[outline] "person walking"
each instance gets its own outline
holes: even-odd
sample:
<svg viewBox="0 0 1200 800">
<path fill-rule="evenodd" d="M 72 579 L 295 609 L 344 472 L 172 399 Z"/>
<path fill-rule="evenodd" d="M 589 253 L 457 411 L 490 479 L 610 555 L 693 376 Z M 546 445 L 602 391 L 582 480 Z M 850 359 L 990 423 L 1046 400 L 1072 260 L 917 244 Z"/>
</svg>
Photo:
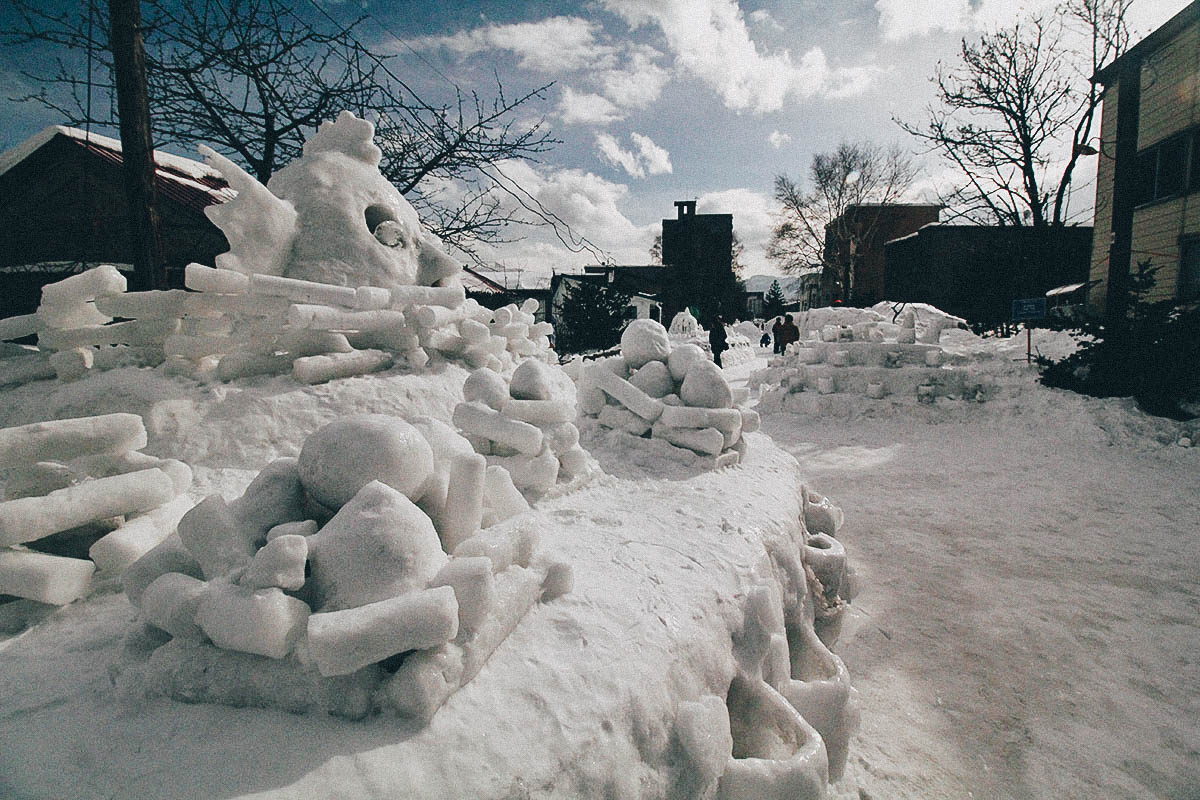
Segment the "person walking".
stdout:
<svg viewBox="0 0 1200 800">
<path fill-rule="evenodd" d="M 773 354 L 782 354 L 782 345 L 781 340 L 783 325 L 783 317 L 777 317 L 774 322 L 771 331 L 773 342 Z"/>
<path fill-rule="evenodd" d="M 718 314 L 714 319 L 709 330 L 709 341 L 715 363 L 720 367 L 722 363 L 721 357 L 722 353 L 728 349 L 727 338 L 724 321 L 722 316 Z"/>
</svg>

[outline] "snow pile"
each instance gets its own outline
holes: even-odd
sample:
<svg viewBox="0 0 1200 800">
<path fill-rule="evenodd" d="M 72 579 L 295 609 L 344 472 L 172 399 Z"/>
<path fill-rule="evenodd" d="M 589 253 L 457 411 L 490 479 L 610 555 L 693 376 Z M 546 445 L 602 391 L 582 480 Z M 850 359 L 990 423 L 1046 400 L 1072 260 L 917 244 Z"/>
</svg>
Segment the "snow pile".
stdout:
<svg viewBox="0 0 1200 800">
<path fill-rule="evenodd" d="M 122 680 L 125 689 L 195 701 L 280 708 L 297 712 L 317 710 L 359 719 L 380 705 L 427 722 L 449 695 L 468 682 L 534 603 L 569 591 L 571 568 L 562 562 L 535 561 L 538 537 L 534 529 L 491 527 L 528 508 L 502 470 L 492 471 L 467 441 L 438 419 L 366 414 L 341 418 L 308 436 L 298 458 L 276 459 L 233 502 L 212 494 L 181 517 L 176 531 L 131 566 L 122 577 L 123 588 L 150 628 L 135 634 Z"/>
<path fill-rule="evenodd" d="M 96 569 L 114 576 L 162 541 L 193 503 L 185 493 L 192 481 L 192 470 L 181 461 L 161 459 L 139 452 L 147 444 L 147 433 L 141 417 L 126 412 L 52 421 L 0 429 L 0 468 L 8 473 L 0 509 L 0 592 L 54 605 L 63 605 L 87 594 Z M 90 559 L 79 557 L 86 546 Z"/>
<path fill-rule="evenodd" d="M 934 342 L 917 342 L 916 313 L 908 311 L 898 326 L 868 318 L 852 324 L 826 324 L 811 336 L 789 345 L 785 354 L 771 359 L 768 368 L 751 375 L 751 382 L 769 387 L 761 392 L 759 406 L 761 412 L 790 411 L 811 414 L 845 413 L 864 409 L 868 403 L 883 404 L 893 412 L 916 403 L 935 404 L 940 398 L 981 402 L 996 394 L 996 382 L 990 375 L 965 368 L 965 357 L 951 356 L 936 342 L 942 329 L 936 315 L 921 334 Z M 857 309 L 837 309 L 841 318 L 846 310 L 868 316 L 876 313 Z"/>
<path fill-rule="evenodd" d="M 580 414 L 594 421 L 596 427 L 619 434 L 630 446 L 647 437 L 685 461 L 701 460 L 707 467 L 718 468 L 739 463 L 747 450 L 742 434 L 758 429 L 758 413 L 738 406 L 745 397 L 736 397 L 721 369 L 712 362 L 702 348 L 693 343 L 673 345 L 667 331 L 657 322 L 645 319 L 632 321 L 622 334 L 620 354 L 589 364 L 580 379 L 579 400 Z"/>
<path fill-rule="evenodd" d="M 486 457 L 489 470 L 502 469 L 510 476 L 512 483 L 529 502 L 535 501 L 557 484 L 588 474 L 593 468 L 593 462 L 579 443 L 579 432 L 574 423 L 576 416 L 576 386 L 563 370 L 535 359 L 525 359 L 513 372 L 510 380 L 488 368 L 476 370 L 466 380 L 463 387 L 464 401 L 454 409 L 453 422 L 470 442 L 476 452 Z"/>
</svg>

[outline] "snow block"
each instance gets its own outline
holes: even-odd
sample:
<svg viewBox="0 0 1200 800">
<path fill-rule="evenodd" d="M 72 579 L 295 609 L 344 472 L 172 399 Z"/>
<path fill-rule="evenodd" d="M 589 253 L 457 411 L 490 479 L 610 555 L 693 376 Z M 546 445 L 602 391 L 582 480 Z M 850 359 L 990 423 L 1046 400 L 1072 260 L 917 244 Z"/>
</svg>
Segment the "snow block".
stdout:
<svg viewBox="0 0 1200 800">
<path fill-rule="evenodd" d="M 383 600 L 423 588 L 448 560 L 431 520 L 404 495 L 379 481 L 371 481 L 315 535 L 309 539 L 309 558 L 320 612 L 341 610 Z"/>
<path fill-rule="evenodd" d="M 297 590 L 303 587 L 306 578 L 305 572 L 308 550 L 308 542 L 304 535 L 282 535 L 271 540 L 255 554 L 249 566 L 238 580 L 238 584 L 253 589 L 275 587 L 287 590 Z"/>
<path fill-rule="evenodd" d="M 147 443 L 146 429 L 139 415 L 125 413 L 117 413 L 97 416 L 40 422 L 22 426 L 0 429 L 0 469 L 49 460 L 64 462 L 80 456 L 102 453 L 117 453 L 144 448 Z"/>
<path fill-rule="evenodd" d="M 209 584 L 200 601 L 196 616 L 196 622 L 217 647 L 279 659 L 288 655 L 303 634 L 310 613 L 307 605 L 296 598 L 286 595 L 279 588 L 249 589 L 222 582 Z"/>
<path fill-rule="evenodd" d="M 482 524 L 485 528 L 528 510 L 530 505 L 513 483 L 511 475 L 504 468 L 497 466 L 489 466 L 486 471 L 485 480 L 484 510 Z"/>
<path fill-rule="evenodd" d="M 470 634 L 476 631 L 493 609 L 496 603 L 495 583 L 491 559 L 484 557 L 455 557 L 431 581 L 430 588 L 448 586 L 453 589 L 458 605 L 458 635 Z"/>
<path fill-rule="evenodd" d="M 667 330 L 659 322 L 648 319 L 634 319 L 627 325 L 621 336 L 621 354 L 631 369 L 638 369 L 650 361 L 666 361 L 671 350 L 670 340 Z"/>
<path fill-rule="evenodd" d="M 510 390 L 503 377 L 496 372 L 489 369 L 477 369 L 468 375 L 463 386 L 463 392 L 464 400 L 468 402 L 480 402 L 494 410 L 500 411 L 510 398 Z"/>
<path fill-rule="evenodd" d="M 663 410 L 663 401 L 651 397 L 624 379 L 614 374 L 604 366 L 597 364 L 589 368 L 591 379 L 595 386 L 618 402 L 626 408 L 649 422 L 656 420 Z"/>
<path fill-rule="evenodd" d="M 182 516 L 178 524 L 178 533 L 182 543 L 201 566 L 204 576 L 210 580 L 225 576 L 235 569 L 247 565 L 256 552 L 259 532 L 242 524 L 221 495 L 210 495 Z"/>
<path fill-rule="evenodd" d="M 176 528 L 180 519 L 194 506 L 194 502 L 189 496 L 182 494 L 170 502 L 128 520 L 115 530 L 98 539 L 89 549 L 89 556 L 102 572 L 114 575 L 119 574 L 166 539 Z"/>
<path fill-rule="evenodd" d="M 229 502 L 229 511 L 248 532 L 256 542 L 265 538 L 269 530 L 281 524 L 305 520 L 303 506 L 304 488 L 301 482 L 298 458 L 280 458 L 270 463 L 261 470 L 248 486 L 241 497 Z"/>
<path fill-rule="evenodd" d="M 203 573 L 199 564 L 183 544 L 177 533 L 171 533 L 159 544 L 145 554 L 124 571 L 121 576 L 122 587 L 126 595 L 135 606 L 139 605 L 144 591 L 155 579 L 164 574 L 172 572 L 180 572 L 195 578 L 203 578 Z"/>
<path fill-rule="evenodd" d="M 308 617 L 308 645 L 310 654 L 320 673 L 327 677 L 347 674 L 401 652 L 435 647 L 453 639 L 458 629 L 458 607 L 453 587 L 442 586 L 407 594 L 345 610 L 314 614 Z"/>
<path fill-rule="evenodd" d="M 705 360 L 695 362 L 689 366 L 679 390 L 679 396 L 685 406 L 701 407 L 718 409 L 732 407 L 732 391 L 721 370 L 715 363 Z"/>
<path fill-rule="evenodd" d="M 507 418 L 501 413 L 479 402 L 465 402 L 457 405 L 452 413 L 452 422 L 465 433 L 483 437 L 529 455 L 535 455 L 542 450 L 543 434 L 538 428 L 527 423 Z"/>
<path fill-rule="evenodd" d="M 17 549 L 0 548 L 0 594 L 8 594 L 52 605 L 65 605 L 83 596 L 90 590 L 95 564 L 89 560 L 70 558 Z"/>
<path fill-rule="evenodd" d="M 204 632 L 196 622 L 196 617 L 202 598 L 208 587 L 206 582 L 185 574 L 172 572 L 161 575 L 147 586 L 141 597 L 141 610 L 147 622 L 175 637 L 200 641 L 206 640 Z"/>
<path fill-rule="evenodd" d="M 293 363 L 293 376 L 299 383 L 312 384 L 323 383 L 332 380 L 357 376 L 386 369 L 392 366 L 394 361 L 390 354 L 380 350 L 359 350 L 351 352 L 337 353 L 299 357 Z"/>
<path fill-rule="evenodd" d="M 52 534 L 100 520 L 145 511 L 167 503 L 177 495 L 170 477 L 163 470 L 151 469 L 93 480 L 52 492 L 48 495 L 0 502 L 0 546 L 36 540 Z"/>
<path fill-rule="evenodd" d="M 400 418 L 379 414 L 361 414 L 339 419 L 320 428 L 305 440 L 298 461 L 299 478 L 305 490 L 323 505 L 336 509 L 347 503 L 370 481 L 381 481 L 412 500 L 418 498 L 434 467 L 433 454 L 429 444 L 418 429 Z"/>
</svg>

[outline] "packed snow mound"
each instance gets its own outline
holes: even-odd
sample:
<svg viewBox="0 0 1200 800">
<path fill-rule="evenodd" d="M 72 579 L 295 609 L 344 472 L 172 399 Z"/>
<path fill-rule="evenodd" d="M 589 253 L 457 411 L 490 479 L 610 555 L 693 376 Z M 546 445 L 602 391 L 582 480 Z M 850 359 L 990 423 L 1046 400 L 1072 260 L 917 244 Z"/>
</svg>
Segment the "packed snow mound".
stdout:
<svg viewBox="0 0 1200 800">
<path fill-rule="evenodd" d="M 265 274 L 349 287 L 366 286 L 384 287 L 450 285 L 462 269 L 442 251 L 440 242 L 423 227 L 414 209 L 378 169 L 382 154 L 373 141 L 375 125 L 344 110 L 334 122 L 323 122 L 316 134 L 304 144 L 303 156 L 273 175 L 265 187 L 228 160 L 205 147 L 201 151 L 239 193 L 233 200 L 205 211 L 230 242 L 230 251 L 218 257 L 218 267 L 249 274 Z"/>
<path fill-rule="evenodd" d="M 582 372 L 579 385 L 579 411 L 601 435 L 610 430 L 627 439 L 629 448 L 644 447 L 647 438 L 669 446 L 682 462 L 702 462 L 712 469 L 739 463 L 747 448 L 741 434 L 758 430 L 758 413 L 739 406 L 747 397 L 736 397 L 721 368 L 711 361 L 704 349 L 693 343 L 673 345 L 664 327 L 650 320 L 637 320 L 624 331 L 620 354 L 590 363 Z"/>
<path fill-rule="evenodd" d="M 141 418 L 134 414 L 118 413 L 59 420 L 0 429 L 0 469 L 7 473 L 0 510 L 0 593 L 60 606 L 89 594 L 97 567 L 107 577 L 115 576 L 166 537 L 192 502 L 186 493 L 192 481 L 192 469 L 178 460 L 156 458 L 139 451 L 147 445 L 147 433 Z"/>
<path fill-rule="evenodd" d="M 175 532 L 131 565 L 120 578 L 126 594 L 152 630 L 140 631 L 120 679 L 125 691 L 217 703 L 274 707 L 299 712 L 318 710 L 358 719 L 381 707 L 426 723 L 454 691 L 470 681 L 534 603 L 568 592 L 572 577 L 568 564 L 537 559 L 537 533 L 528 526 L 501 531 L 490 527 L 529 508 L 514 504 L 512 481 L 489 480 L 486 461 L 444 423 L 431 418 L 407 420 L 374 413 L 338 419 L 308 436 L 298 458 L 282 458 L 266 466 L 235 501 L 212 494 L 182 516 Z"/>
</svg>

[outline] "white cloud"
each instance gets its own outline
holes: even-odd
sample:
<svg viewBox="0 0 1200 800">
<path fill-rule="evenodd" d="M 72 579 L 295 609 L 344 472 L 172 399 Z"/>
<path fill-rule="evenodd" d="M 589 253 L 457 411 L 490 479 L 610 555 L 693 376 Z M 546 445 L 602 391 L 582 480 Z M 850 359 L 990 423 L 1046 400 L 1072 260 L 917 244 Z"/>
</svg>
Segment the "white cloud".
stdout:
<svg viewBox="0 0 1200 800">
<path fill-rule="evenodd" d="M 671 173 L 673 168 L 668 151 L 655 143 L 647 136 L 633 132 L 630 137 L 638 148 L 640 160 L 644 165 L 647 173 L 653 175 Z"/>
<path fill-rule="evenodd" d="M 780 149 L 784 145 L 791 141 L 791 136 L 778 130 L 773 130 L 771 134 L 768 137 L 769 144 L 776 149 Z"/>
<path fill-rule="evenodd" d="M 654 236 L 658 231 L 658 222 L 640 227 L 626 217 L 619 207 L 630 195 L 626 185 L 609 181 L 592 173 L 574 169 L 548 169 L 524 162 L 510 161 L 499 165 L 505 176 L 571 227 L 575 234 L 585 237 L 618 263 L 645 263 Z M 484 248 L 488 257 L 535 272 L 547 274 L 555 270 L 560 272 L 597 261 L 597 257 L 589 252 L 575 253 L 562 246 L 547 228 L 534 228 L 523 242 Z"/>
<path fill-rule="evenodd" d="M 768 10 L 764 9 L 759 9 L 752 12 L 748 15 L 749 20 L 755 25 L 776 31 L 783 31 L 783 26 L 775 20 Z"/>
<path fill-rule="evenodd" d="M 885 40 L 900 41 L 911 37 L 924 36 L 936 31 L 954 32 L 966 29 L 970 23 L 971 11 L 968 0 L 877 0 L 875 7 L 879 14 L 879 26 Z"/>
<path fill-rule="evenodd" d="M 837 97 L 859 92 L 863 79 L 872 73 L 830 69 L 822 51 L 818 48 L 804 55 L 797 64 L 788 50 L 762 54 L 753 41 L 736 0 L 602 0 L 607 8 L 620 16 L 633 27 L 654 23 L 662 30 L 679 68 L 703 82 L 719 94 L 727 107 L 736 111 L 769 112 L 779 110 L 790 96 L 809 97 L 821 94 Z M 844 85 L 848 80 L 854 88 L 849 93 Z"/>
<path fill-rule="evenodd" d="M 416 49 L 429 49 L 441 47 L 464 56 L 495 50 L 508 50 L 517 55 L 521 68 L 544 72 L 558 72 L 571 71 L 610 63 L 614 53 L 613 47 L 597 42 L 595 23 L 576 17 L 552 17 L 542 20 L 504 25 L 491 25 L 446 36 L 421 37 L 407 42 Z"/>
<path fill-rule="evenodd" d="M 639 161 L 637 155 L 630 151 L 624 150 L 612 135 L 605 133 L 597 133 L 596 138 L 597 148 L 602 159 L 613 165 L 621 168 L 632 177 L 645 178 L 645 171 Z"/>
<path fill-rule="evenodd" d="M 606 71 L 597 76 L 605 97 L 618 106 L 625 108 L 645 108 L 659 98 L 663 88 L 671 76 L 670 71 L 659 65 L 655 59 L 661 55 L 651 48 L 640 48 L 633 52 L 626 63 L 619 68 Z"/>
<path fill-rule="evenodd" d="M 607 98 L 593 93 L 580 93 L 569 87 L 564 87 L 558 109 L 559 118 L 566 124 L 583 124 L 604 125 L 624 118 L 625 114 Z"/>
<path fill-rule="evenodd" d="M 770 196 L 745 188 L 734 188 L 701 194 L 698 200 L 697 213 L 732 213 L 734 217 L 734 229 L 744 248 L 741 259 L 747 275 L 778 272 L 773 266 L 765 258 L 766 247 L 770 240 L 774 222 L 772 214 L 776 207 L 775 201 Z"/>
<path fill-rule="evenodd" d="M 625 150 L 612 135 L 605 133 L 597 133 L 596 142 L 600 156 L 609 163 L 623 169 L 630 177 L 643 178 L 648 174 L 653 175 L 671 173 L 673 169 L 668 151 L 655 143 L 650 137 L 635 132 L 630 135 L 636 150 Z"/>
</svg>

